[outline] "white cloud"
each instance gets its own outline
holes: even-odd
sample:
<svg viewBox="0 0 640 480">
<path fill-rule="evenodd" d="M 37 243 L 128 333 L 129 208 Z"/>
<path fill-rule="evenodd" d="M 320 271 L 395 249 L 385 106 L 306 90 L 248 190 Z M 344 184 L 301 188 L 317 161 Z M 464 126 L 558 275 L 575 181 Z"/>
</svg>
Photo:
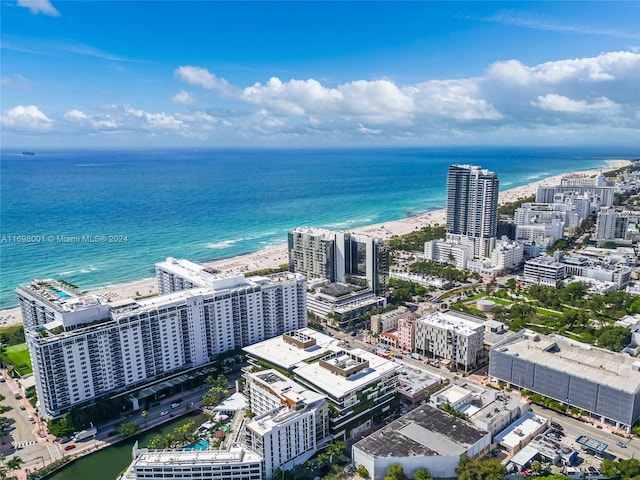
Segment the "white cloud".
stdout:
<svg viewBox="0 0 640 480">
<path fill-rule="evenodd" d="M 32 15 L 36 15 L 40 13 L 50 16 L 57 17 L 61 16 L 55 7 L 51 4 L 49 0 L 17 0 L 17 6 L 29 8 Z"/>
<path fill-rule="evenodd" d="M 27 106 L 19 105 L 4 113 L 0 118 L 0 124 L 7 129 L 23 131 L 25 133 L 42 132 L 50 130 L 53 126 L 54 121 L 49 118 L 35 105 L 29 105 Z"/>
<path fill-rule="evenodd" d="M 219 78 L 215 75 L 211 73 L 205 68 L 189 66 L 182 66 L 174 71 L 176 77 L 189 84 L 199 86 L 208 90 L 213 90 L 225 95 L 229 95 L 234 93 L 235 88 L 230 86 L 230 84 L 224 79 Z"/>
<path fill-rule="evenodd" d="M 175 103 L 180 104 L 189 105 L 193 104 L 195 101 L 195 96 L 191 93 L 184 90 L 182 90 L 172 97 L 172 102 Z"/>
<path fill-rule="evenodd" d="M 27 78 L 20 74 L 15 74 L 11 76 L 2 76 L 0 79 L 0 85 L 3 87 L 13 87 L 18 88 L 24 90 L 30 90 L 32 85 L 30 81 Z"/>
<path fill-rule="evenodd" d="M 528 67 L 516 60 L 495 63 L 487 70 L 487 78 L 504 82 L 523 85 L 542 84 L 552 84 L 569 81 L 576 82 L 600 82 L 616 80 L 618 77 L 627 75 L 631 71 L 637 71 L 640 65 L 640 55 L 633 52 L 610 52 L 593 57 L 546 62 L 534 67 Z"/>
<path fill-rule="evenodd" d="M 537 97 L 537 101 L 531 103 L 545 110 L 560 112 L 582 113 L 589 112 L 618 111 L 621 106 L 605 97 L 601 97 L 590 103 L 584 100 L 574 100 L 562 95 L 552 94 Z"/>
<path fill-rule="evenodd" d="M 104 114 L 91 116 L 77 109 L 73 109 L 64 114 L 65 119 L 73 123 L 80 124 L 84 124 L 96 129 L 102 130 L 103 129 L 114 129 L 118 127 L 117 122 L 109 115 Z"/>
<path fill-rule="evenodd" d="M 182 66 L 173 72 L 177 79 L 191 86 L 166 99 L 156 108 L 141 108 L 137 105 L 74 106 L 61 115 L 49 118 L 35 106 L 18 106 L 4 113 L 2 120 L 3 130 L 25 133 L 46 131 L 77 135 L 107 133 L 114 139 L 117 133 L 135 138 L 137 134 L 166 142 L 189 139 L 221 145 L 258 144 L 282 145 L 400 144 L 518 142 L 534 141 L 555 143 L 560 138 L 607 141 L 611 138 L 633 138 L 632 132 L 638 133 L 640 99 L 637 84 L 640 73 L 640 54 L 630 51 L 602 53 L 596 56 L 527 65 L 516 59 L 491 64 L 481 76 L 456 79 L 433 79 L 405 84 L 389 79 L 360 79 L 334 84 L 312 78 L 283 80 L 275 76 L 260 82 L 250 82 L 245 86 L 236 86 L 202 67 Z M 204 90 L 197 103 L 210 102 L 205 108 L 193 106 L 200 88 Z M 18 77 L 2 79 L 3 86 L 17 84 Z"/>
</svg>

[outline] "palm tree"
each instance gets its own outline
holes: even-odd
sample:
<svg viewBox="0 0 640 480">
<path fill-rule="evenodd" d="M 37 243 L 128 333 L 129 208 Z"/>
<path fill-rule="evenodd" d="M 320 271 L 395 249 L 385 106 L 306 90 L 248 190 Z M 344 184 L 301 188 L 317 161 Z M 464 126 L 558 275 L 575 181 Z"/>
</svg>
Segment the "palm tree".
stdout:
<svg viewBox="0 0 640 480">
<path fill-rule="evenodd" d="M 24 462 L 19 456 L 15 456 L 13 457 L 7 461 L 6 466 L 9 470 L 11 472 L 15 471 L 15 470 L 19 469 Z"/>
</svg>

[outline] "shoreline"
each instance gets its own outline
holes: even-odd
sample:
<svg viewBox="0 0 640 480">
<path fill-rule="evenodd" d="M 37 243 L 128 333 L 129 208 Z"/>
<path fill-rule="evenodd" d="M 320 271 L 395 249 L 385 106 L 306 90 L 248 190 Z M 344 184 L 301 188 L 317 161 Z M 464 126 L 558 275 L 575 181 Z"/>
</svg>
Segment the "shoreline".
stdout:
<svg viewBox="0 0 640 480">
<path fill-rule="evenodd" d="M 268 247 L 252 253 L 202 263 L 202 265 L 215 268 L 221 271 L 243 273 L 270 268 L 276 268 L 283 264 L 288 262 L 288 248 L 286 242 L 280 245 Z M 397 220 L 363 226 L 349 230 L 355 233 L 363 233 L 386 240 L 394 236 L 399 236 L 427 227 L 446 223 L 446 207 Z M 512 202 L 535 194 L 539 185 L 558 184 L 562 177 L 569 175 L 591 176 L 619 169 L 632 164 L 633 160 L 612 159 L 604 161 L 602 168 L 568 172 L 544 178 L 528 184 L 508 189 L 499 193 L 499 205 Z M 94 289 L 86 292 L 100 297 L 106 302 L 128 298 L 152 296 L 157 295 L 158 291 L 155 278 L 147 278 L 127 283 L 116 284 Z M 22 323 L 20 307 L 15 307 L 8 309 L 0 310 L 0 328 Z"/>
</svg>

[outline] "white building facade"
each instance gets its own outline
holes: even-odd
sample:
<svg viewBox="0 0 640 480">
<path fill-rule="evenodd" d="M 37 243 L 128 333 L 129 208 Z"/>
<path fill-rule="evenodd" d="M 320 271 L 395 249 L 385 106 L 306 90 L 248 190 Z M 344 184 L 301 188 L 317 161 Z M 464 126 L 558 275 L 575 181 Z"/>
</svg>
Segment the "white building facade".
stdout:
<svg viewBox="0 0 640 480">
<path fill-rule="evenodd" d="M 32 362 L 40 411 L 48 418 L 58 417 L 73 407 L 83 406 L 103 396 L 139 389 L 156 380 L 209 364 L 218 355 L 306 325 L 306 279 L 301 275 L 287 273 L 268 277 L 238 278 L 226 288 L 213 290 L 203 286 L 138 301 L 128 299 L 108 304 L 108 317 L 95 322 L 93 306 L 84 320 L 76 315 L 69 321 L 58 312 L 56 320 L 24 329 Z M 21 302 L 29 310 L 34 302 L 49 309 L 54 305 L 45 298 L 49 287 L 42 285 L 39 289 L 29 287 L 30 300 Z M 54 306 L 62 313 L 68 306 L 64 302 L 77 303 L 78 299 L 68 298 Z M 24 287 L 18 289 L 19 297 L 23 296 Z"/>
</svg>

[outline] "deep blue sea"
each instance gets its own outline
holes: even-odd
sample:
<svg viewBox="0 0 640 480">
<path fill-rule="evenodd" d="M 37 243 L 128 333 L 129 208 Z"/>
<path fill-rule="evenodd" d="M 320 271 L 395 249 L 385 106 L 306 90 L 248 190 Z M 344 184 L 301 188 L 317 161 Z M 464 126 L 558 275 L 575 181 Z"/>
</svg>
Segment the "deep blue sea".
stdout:
<svg viewBox="0 0 640 480">
<path fill-rule="evenodd" d="M 19 151 L 2 150 L 0 160 L 1 211 L 0 228 L 0 309 L 17 305 L 13 289 L 33 278 L 61 278 L 88 289 L 150 277 L 154 275 L 154 263 L 170 256 L 198 261 L 219 259 L 285 243 L 287 231 L 300 225 L 344 229 L 399 219 L 445 206 L 446 172 L 450 163 L 471 163 L 497 172 L 503 190 L 556 174 L 604 166 L 606 159 L 640 157 L 639 149 L 599 148 L 458 147 L 444 148 L 281 150 L 270 149 L 89 151 L 85 150 L 39 150 L 31 157 Z M 64 242 L 61 237 L 81 237 L 78 243 Z M 90 244 L 83 236 L 95 241 Z"/>
</svg>

